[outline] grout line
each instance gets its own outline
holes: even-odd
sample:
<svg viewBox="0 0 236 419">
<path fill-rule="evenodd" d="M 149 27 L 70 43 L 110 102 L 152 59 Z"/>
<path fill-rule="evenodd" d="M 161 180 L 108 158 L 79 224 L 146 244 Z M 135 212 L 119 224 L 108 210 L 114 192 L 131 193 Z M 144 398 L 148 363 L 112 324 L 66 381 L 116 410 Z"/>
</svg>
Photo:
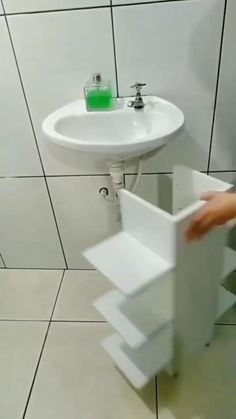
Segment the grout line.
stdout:
<svg viewBox="0 0 236 419">
<path fill-rule="evenodd" d="M 215 325 L 218 326 L 234 326 L 235 328 L 236 324 L 236 323 L 217 323 L 216 321 Z"/>
<path fill-rule="evenodd" d="M 66 174 L 50 175 L 46 175 L 45 177 L 47 178 L 68 177 L 101 177 L 110 176 L 110 174 L 108 173 L 97 173 L 99 174 L 94 173 L 91 173 L 87 174 L 74 174 L 70 175 Z M 18 176 L 0 176 L 0 179 L 13 179 L 35 178 L 44 178 L 44 176 L 42 175 L 22 175 Z"/>
<path fill-rule="evenodd" d="M 79 7 L 75 7 L 60 9 L 50 9 L 40 10 L 28 11 L 14 12 L 4 13 L 8 16 L 16 16 L 37 14 L 56 13 L 66 12 L 77 11 L 103 9 L 107 9 L 111 6 L 107 5 L 102 5 L 104 6 L 91 6 Z"/>
<path fill-rule="evenodd" d="M 158 404 L 158 378 L 159 377 L 155 376 L 155 394 L 156 410 L 156 419 L 158 419 L 159 415 Z"/>
<path fill-rule="evenodd" d="M 227 0 L 225 0 L 224 7 L 223 16 L 222 27 L 220 44 L 219 57 L 217 75 L 216 85 L 215 96 L 213 112 L 212 122 L 210 138 L 210 142 L 208 159 L 207 170 L 207 174 L 209 174 L 210 170 L 211 158 L 213 142 L 213 138 L 215 125 L 216 116 L 216 112 L 218 97 L 219 89 L 219 85 L 221 70 L 222 55 L 224 38 L 224 34 L 226 18 L 227 6 Z"/>
<path fill-rule="evenodd" d="M 51 323 L 73 323 L 90 324 L 107 324 L 107 321 L 103 320 L 60 320 L 54 319 L 56 320 L 52 320 Z"/>
<path fill-rule="evenodd" d="M 115 38 L 115 29 L 113 11 L 112 4 L 112 0 L 109 1 L 111 1 L 111 5 L 110 10 L 111 16 L 112 34 L 113 46 L 114 60 L 115 72 L 116 82 L 117 96 L 119 99 L 119 87 L 118 74 L 117 57 L 116 47 Z"/>
<path fill-rule="evenodd" d="M 25 102 L 29 118 L 32 131 L 35 142 L 42 171 L 44 178 L 47 191 L 52 212 L 54 219 L 62 252 L 64 258 L 64 262 L 67 269 L 68 269 L 68 266 L 62 241 L 54 209 L 53 204 L 48 185 L 41 155 L 37 139 L 31 114 L 29 106 L 27 99 L 26 92 L 24 86 L 16 53 L 15 48 L 13 43 L 13 39 L 11 33 L 9 24 L 6 16 L 5 15 L 5 20 L 10 41 L 14 57 L 17 70 Z"/>
<path fill-rule="evenodd" d="M 1 260 L 3 264 L 3 268 L 6 269 L 6 265 L 1 253 L 0 254 L 0 260 Z"/>
<path fill-rule="evenodd" d="M 42 346 L 39 357 L 38 362 L 36 366 L 35 372 L 33 378 L 29 392 L 25 407 L 23 414 L 22 419 L 25 419 L 29 403 L 34 385 L 38 371 L 42 357 L 47 339 L 49 332 L 51 324 L 52 319 L 56 305 L 60 291 L 63 281 L 65 275 L 65 271 L 64 269 L 62 276 L 58 289 L 55 299 L 51 315 Z"/>
<path fill-rule="evenodd" d="M 170 3 L 179 2 L 183 2 L 192 1 L 190 0 L 151 0 L 149 1 L 143 1 L 132 3 L 126 4 L 128 3 L 112 4 L 113 9 L 114 8 L 119 7 L 127 7 L 145 5 L 156 4 L 161 3 L 159 4 Z"/>
<path fill-rule="evenodd" d="M 7 322 L 14 323 L 20 322 L 25 323 L 49 323 L 49 320 L 45 320 L 31 319 L 0 319 L 0 323 L 5 323 L 3 322 L 9 323 Z"/>
<path fill-rule="evenodd" d="M 60 244 L 63 256 L 66 268 L 68 271 L 68 264 L 64 248 L 61 235 L 59 228 L 57 219 L 50 192 L 47 179 L 46 177 L 44 178 L 47 191 L 51 207 L 52 212 L 54 219 L 55 224 L 58 236 L 58 237 Z"/>
<path fill-rule="evenodd" d="M 46 178 L 64 178 L 85 177 L 108 177 L 111 175 L 108 173 L 89 173 L 87 174 L 73 174 L 67 175 L 69 174 L 46 175 Z M 3 179 L 31 179 L 35 178 L 44 179 L 44 175 L 22 175 L 18 176 L 0 176 L 0 180 Z M 173 171 L 165 171 L 161 172 L 142 172 L 142 175 L 158 175 L 173 174 Z M 211 173 L 235 173 L 236 169 L 226 169 L 222 170 L 210 170 L 208 174 Z M 126 175 L 124 176 L 130 176 L 137 175 L 137 172 L 128 172 L 124 174 Z M 207 170 L 198 170 L 202 173 L 207 173 Z"/>
<path fill-rule="evenodd" d="M 110 0 L 110 5 L 92 6 L 79 7 L 75 7 L 60 9 L 53 9 L 37 10 L 31 11 L 11 12 L 7 13 L 3 4 L 3 1 L 2 4 L 5 17 L 6 16 L 17 16 L 26 15 L 39 14 L 52 13 L 56 13 L 86 10 L 106 9 L 109 7 L 115 8 L 120 7 L 128 7 L 144 5 L 163 3 L 163 0 L 152 0 L 145 2 L 146 1 L 137 2 L 129 4 L 124 3 L 116 4 L 112 4 L 112 0 Z M 165 0 L 165 3 L 182 2 L 189 1 L 191 0 Z"/>
<path fill-rule="evenodd" d="M 40 267 L 42 268 L 28 267 L 19 267 L 21 268 L 15 267 L 11 267 L 7 266 L 7 267 L 3 269 L 10 270 L 27 270 L 38 271 L 36 270 L 42 271 L 46 270 L 47 271 L 59 271 L 63 270 L 68 271 L 92 271 L 92 272 L 97 270 L 93 268 L 67 268 L 69 269 L 61 268 L 48 268 Z"/>
<path fill-rule="evenodd" d="M 9 322 L 13 322 L 36 323 L 50 323 L 48 322 L 55 323 L 73 323 L 90 324 L 88 323 L 95 324 L 105 324 L 108 322 L 104 320 L 60 320 L 54 319 L 56 320 L 34 319 L 21 319 L 7 318 L 5 319 L 0 319 L 0 323 Z"/>
</svg>

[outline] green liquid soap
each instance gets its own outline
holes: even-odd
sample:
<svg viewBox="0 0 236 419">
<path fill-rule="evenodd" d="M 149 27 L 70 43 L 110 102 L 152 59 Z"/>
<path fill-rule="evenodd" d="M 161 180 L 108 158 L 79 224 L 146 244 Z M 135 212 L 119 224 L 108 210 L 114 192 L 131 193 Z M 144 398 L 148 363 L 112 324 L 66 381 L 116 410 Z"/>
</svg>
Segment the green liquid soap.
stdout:
<svg viewBox="0 0 236 419">
<path fill-rule="evenodd" d="M 111 109 L 113 103 L 112 94 L 110 89 L 91 89 L 91 90 L 87 92 L 87 99 L 86 97 L 87 104 L 87 108 L 90 110 L 102 110 Z"/>
</svg>

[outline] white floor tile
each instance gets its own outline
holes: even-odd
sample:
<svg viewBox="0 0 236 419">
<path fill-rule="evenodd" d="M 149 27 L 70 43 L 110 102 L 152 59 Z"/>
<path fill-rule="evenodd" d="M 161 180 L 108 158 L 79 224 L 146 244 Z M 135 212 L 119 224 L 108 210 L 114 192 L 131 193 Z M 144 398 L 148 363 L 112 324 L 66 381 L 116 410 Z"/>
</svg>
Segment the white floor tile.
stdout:
<svg viewBox="0 0 236 419">
<path fill-rule="evenodd" d="M 175 380 L 170 378 L 166 375 L 162 375 L 159 379 L 159 419 L 235 419 L 236 405 L 235 400 L 236 378 L 236 363 L 235 359 L 236 347 L 236 326 L 217 326 L 215 339 L 211 346 L 207 349 L 201 357 L 196 358 L 187 365 L 185 371 L 180 374 L 179 378 Z"/>
<path fill-rule="evenodd" d="M 51 326 L 43 357 L 27 412 L 26 419 L 101 419 L 156 419 L 154 383 L 148 386 L 142 393 L 138 394 L 130 387 L 113 365 L 110 359 L 99 343 L 109 332 L 107 325 L 99 325 L 68 323 L 64 324 L 56 323 Z"/>
<path fill-rule="evenodd" d="M 54 303 L 62 275 L 62 271 L 30 270 L 14 270 L 2 269 L 0 272 L 0 320 L 4 319 L 31 320 L 49 320 L 51 315 Z"/>
<path fill-rule="evenodd" d="M 3 419 L 22 419 L 23 414 L 30 388 L 40 353 L 47 327 L 47 323 L 34 323 L 12 322 L 0 322 L 0 383 L 0 417 Z"/>
<path fill-rule="evenodd" d="M 96 271 L 66 271 L 55 310 L 53 320 L 72 320 L 89 321 L 104 320 L 104 319 L 93 306 L 93 302 L 102 295 L 109 291 L 112 287 L 111 283 Z"/>
</svg>

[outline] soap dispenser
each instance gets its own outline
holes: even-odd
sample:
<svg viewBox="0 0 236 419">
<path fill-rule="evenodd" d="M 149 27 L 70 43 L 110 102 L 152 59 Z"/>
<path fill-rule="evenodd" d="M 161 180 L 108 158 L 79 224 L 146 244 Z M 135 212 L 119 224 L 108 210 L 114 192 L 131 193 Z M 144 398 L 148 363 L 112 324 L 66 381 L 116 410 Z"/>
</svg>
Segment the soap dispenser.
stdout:
<svg viewBox="0 0 236 419">
<path fill-rule="evenodd" d="M 84 88 L 85 99 L 87 108 L 88 111 L 92 111 L 105 110 L 111 109 L 112 105 L 112 95 L 111 86 L 110 82 L 103 80 L 100 73 L 95 73 L 87 82 Z"/>
</svg>

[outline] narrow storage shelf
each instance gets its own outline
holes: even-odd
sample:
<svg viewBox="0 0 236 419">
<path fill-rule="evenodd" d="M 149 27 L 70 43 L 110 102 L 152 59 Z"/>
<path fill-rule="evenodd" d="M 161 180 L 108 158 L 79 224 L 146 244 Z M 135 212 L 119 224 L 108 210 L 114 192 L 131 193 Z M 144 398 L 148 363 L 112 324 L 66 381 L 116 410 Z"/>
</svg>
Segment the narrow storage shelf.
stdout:
<svg viewBox="0 0 236 419">
<path fill-rule="evenodd" d="M 133 349 L 127 346 L 119 335 L 115 334 L 108 337 L 103 341 L 103 346 L 109 354 L 123 374 L 125 375 L 135 388 L 139 389 L 144 386 L 155 376 L 156 372 L 168 366 L 172 359 L 173 355 L 173 325 L 170 321 L 164 328 L 145 344 L 137 349 Z"/>
<path fill-rule="evenodd" d="M 166 261 L 157 254 L 150 250 L 139 241 L 135 239 L 129 234 L 123 231 L 87 250 L 82 254 L 101 272 L 120 290 L 127 295 L 132 295 L 140 291 L 159 277 L 172 270 L 171 264 Z"/>
<path fill-rule="evenodd" d="M 122 293 L 117 290 L 112 290 L 94 302 L 94 305 L 97 309 L 114 328 L 123 338 L 125 342 L 134 349 L 147 342 L 150 337 L 165 327 L 168 322 L 173 320 L 174 316 L 174 302 L 173 277 L 170 275 L 165 275 L 156 281 L 154 285 L 147 290 L 133 297 L 129 298 L 125 297 Z"/>
</svg>

